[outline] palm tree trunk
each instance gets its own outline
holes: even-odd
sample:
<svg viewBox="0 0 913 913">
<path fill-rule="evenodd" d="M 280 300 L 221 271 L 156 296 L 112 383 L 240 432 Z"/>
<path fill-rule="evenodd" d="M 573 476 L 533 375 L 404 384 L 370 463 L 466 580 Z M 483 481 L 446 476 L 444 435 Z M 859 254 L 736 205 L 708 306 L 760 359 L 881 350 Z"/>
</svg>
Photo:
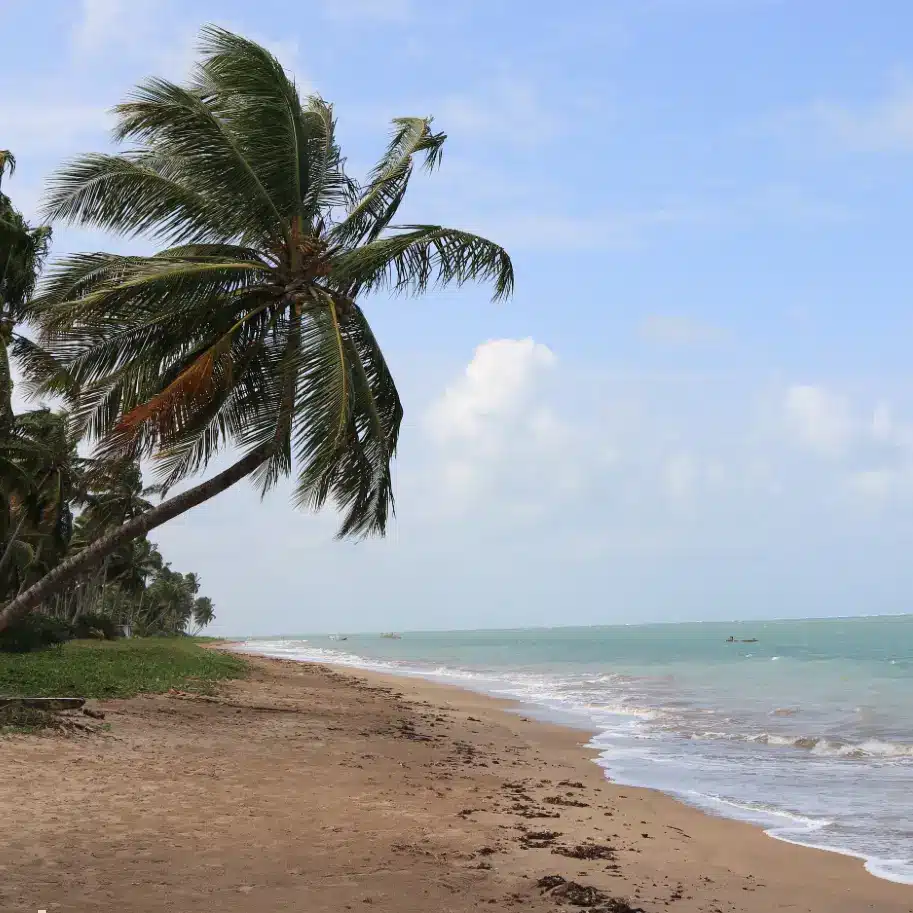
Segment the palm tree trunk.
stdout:
<svg viewBox="0 0 913 913">
<path fill-rule="evenodd" d="M 81 551 L 63 561 L 36 583 L 15 598 L 0 611 L 0 631 L 4 630 L 11 622 L 36 608 L 74 577 L 102 561 L 122 544 L 145 534 L 226 490 L 253 472 L 269 456 L 269 447 L 260 447 L 243 457 L 221 473 L 147 511 L 100 538 Z"/>
<path fill-rule="evenodd" d="M 5 571 L 12 554 L 12 548 L 17 540 L 28 514 L 23 503 L 20 517 L 13 533 L 6 546 L 2 556 L 0 556 L 0 579 Z M 40 489 L 47 480 L 49 473 L 45 473 L 41 480 L 35 488 Z M 0 410 L 5 410 L 5 403 L 0 403 Z M 0 354 L 0 358 L 5 357 Z"/>
<path fill-rule="evenodd" d="M 27 512 L 23 504 L 20 517 L 10 539 L 6 545 L 5 549 L 2 556 L 0 556 L 0 579 L 6 570 L 6 568 L 12 554 L 12 549 L 16 542 L 27 517 Z"/>
</svg>

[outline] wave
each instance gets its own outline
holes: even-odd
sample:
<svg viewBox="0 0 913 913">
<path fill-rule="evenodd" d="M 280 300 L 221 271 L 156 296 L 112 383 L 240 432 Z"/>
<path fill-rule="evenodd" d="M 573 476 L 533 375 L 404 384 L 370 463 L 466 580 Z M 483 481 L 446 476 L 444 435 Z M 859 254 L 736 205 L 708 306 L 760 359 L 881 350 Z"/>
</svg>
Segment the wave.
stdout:
<svg viewBox="0 0 913 913">
<path fill-rule="evenodd" d="M 867 871 L 875 877 L 901 884 L 913 884 L 913 868 L 909 860 L 887 858 L 850 849 L 836 841 L 828 839 L 827 830 L 835 824 L 833 820 L 802 815 L 764 804 L 738 802 L 689 790 L 688 795 L 682 794 L 681 798 L 707 810 L 712 810 L 714 806 L 732 809 L 730 816 L 761 825 L 767 834 L 775 839 L 794 845 L 827 851 L 862 860 Z"/>
<path fill-rule="evenodd" d="M 729 733 L 718 731 L 691 732 L 690 739 L 695 741 L 716 740 L 760 744 L 776 747 L 792 748 L 807 751 L 815 755 L 826 757 L 854 759 L 896 759 L 913 758 L 913 744 L 870 739 L 858 742 L 846 741 L 820 736 L 786 736 L 765 732 L 754 734 Z"/>
</svg>

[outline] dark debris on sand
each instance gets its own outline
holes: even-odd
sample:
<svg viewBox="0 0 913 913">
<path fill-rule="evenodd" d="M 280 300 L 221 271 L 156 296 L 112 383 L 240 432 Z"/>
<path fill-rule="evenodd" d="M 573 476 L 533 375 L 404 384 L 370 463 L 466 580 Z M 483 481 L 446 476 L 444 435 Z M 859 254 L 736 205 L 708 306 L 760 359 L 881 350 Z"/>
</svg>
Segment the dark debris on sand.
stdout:
<svg viewBox="0 0 913 913">
<path fill-rule="evenodd" d="M 646 913 L 642 908 L 632 906 L 623 898 L 613 898 L 591 885 L 582 885 L 573 881 L 568 881 L 559 875 L 549 875 L 539 879 L 537 885 L 543 893 L 547 894 L 559 904 L 566 903 L 574 906 L 588 908 L 591 913 Z"/>
<path fill-rule="evenodd" d="M 521 836 L 519 840 L 520 845 L 525 849 L 537 849 L 546 848 L 552 846 L 555 840 L 561 836 L 561 833 L 556 831 L 528 831 Z"/>
<path fill-rule="evenodd" d="M 558 796 L 545 797 L 543 801 L 548 804 L 569 807 L 576 807 L 580 808 L 589 807 L 589 803 L 573 799 L 570 799 Z"/>
<path fill-rule="evenodd" d="M 585 860 L 613 860 L 615 857 L 615 850 L 610 846 L 602 844 L 579 844 L 572 847 L 561 846 L 553 848 L 551 853 L 571 858 Z"/>
</svg>

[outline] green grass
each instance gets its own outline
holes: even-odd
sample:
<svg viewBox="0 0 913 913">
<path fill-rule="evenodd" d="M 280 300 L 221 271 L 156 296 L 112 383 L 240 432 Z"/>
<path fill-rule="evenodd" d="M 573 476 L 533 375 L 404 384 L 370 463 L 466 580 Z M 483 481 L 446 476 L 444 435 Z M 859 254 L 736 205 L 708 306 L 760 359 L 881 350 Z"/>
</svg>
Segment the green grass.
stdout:
<svg viewBox="0 0 913 913">
<path fill-rule="evenodd" d="M 172 688 L 200 693 L 212 693 L 218 681 L 243 677 L 249 667 L 242 657 L 205 649 L 189 638 L 135 638 L 115 641 L 74 641 L 61 646 L 26 654 L 0 654 L 0 697 L 54 697 L 127 698 L 142 693 L 162 693 Z"/>
</svg>

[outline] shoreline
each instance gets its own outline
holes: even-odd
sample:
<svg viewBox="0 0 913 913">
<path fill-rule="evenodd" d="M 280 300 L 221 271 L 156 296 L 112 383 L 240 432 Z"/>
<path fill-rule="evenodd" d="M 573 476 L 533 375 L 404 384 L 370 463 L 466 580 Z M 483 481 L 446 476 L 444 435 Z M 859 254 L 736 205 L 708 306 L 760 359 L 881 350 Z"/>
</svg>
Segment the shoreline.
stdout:
<svg viewBox="0 0 913 913">
<path fill-rule="evenodd" d="M 598 766 L 608 782 L 632 789 L 643 789 L 674 801 L 707 816 L 746 825 L 760 832 L 769 839 L 794 847 L 832 854 L 859 862 L 871 878 L 910 888 L 913 897 L 913 883 L 877 870 L 880 863 L 889 861 L 836 846 L 819 846 L 803 841 L 801 830 L 793 837 L 774 832 L 781 829 L 792 830 L 786 822 L 800 823 L 806 831 L 815 832 L 814 819 L 782 810 L 754 807 L 727 800 L 716 800 L 720 806 L 738 809 L 742 814 L 728 813 L 722 808 L 718 811 L 708 802 L 691 801 L 682 793 L 615 777 L 610 767 L 598 762 L 604 749 L 588 743 L 585 748 L 595 756 L 591 759 Z M 365 675 L 390 683 L 416 680 L 445 688 L 452 688 L 467 695 L 482 696 L 498 703 L 508 712 L 525 713 L 543 723 L 589 734 L 592 741 L 603 733 L 594 722 L 581 715 L 577 721 L 573 712 L 565 713 L 535 702 L 471 687 L 443 676 L 414 669 L 395 672 L 353 664 L 349 665 L 322 658 L 295 658 L 277 657 L 250 650 L 248 641 L 231 641 L 218 645 L 220 649 L 263 658 L 320 664 L 344 674 L 349 673 Z M 785 823 L 762 822 L 763 817 L 781 820 Z"/>
<path fill-rule="evenodd" d="M 753 825 L 711 816 L 660 792 L 612 783 L 595 763 L 586 732 L 528 718 L 508 701 L 425 680 L 246 654 L 252 668 L 247 679 L 226 682 L 215 697 L 175 693 L 101 702 L 112 731 L 94 738 L 11 737 L 0 742 L 0 800 L 8 818 L 0 844 L 0 908 L 11 911 L 60 908 L 61 913 L 137 913 L 215 909 L 228 913 L 297 909 L 327 913 L 370 906 L 393 913 L 516 908 L 533 913 L 566 910 L 702 913 L 860 913 L 912 913 L 913 889 L 873 877 L 850 857 L 773 840 Z"/>
<path fill-rule="evenodd" d="M 825 867 L 847 867 L 850 879 L 856 877 L 906 892 L 901 902 L 913 913 L 913 885 L 876 875 L 867 868 L 868 857 L 834 849 L 817 847 L 768 833 L 766 827 L 741 819 L 715 813 L 688 802 L 680 796 L 651 787 L 621 782 L 612 778 L 608 769 L 597 762 L 602 750 L 590 743 L 600 732 L 593 727 L 576 726 L 547 719 L 547 709 L 533 703 L 482 692 L 457 683 L 440 681 L 414 673 L 401 675 L 326 662 L 313 663 L 324 666 L 339 674 L 363 677 L 368 682 L 381 686 L 402 688 L 404 682 L 416 682 L 435 690 L 440 689 L 442 698 L 448 692 L 454 692 L 447 696 L 455 707 L 465 706 L 465 701 L 471 701 L 474 708 L 477 700 L 491 706 L 491 712 L 515 717 L 522 723 L 545 727 L 565 746 L 572 747 L 618 798 L 636 798 L 654 808 L 663 810 L 669 819 L 681 820 L 681 813 L 671 813 L 671 808 L 679 809 L 707 822 L 719 822 L 751 834 L 751 839 L 735 833 L 727 834 L 727 843 L 736 836 L 753 841 L 758 837 L 782 848 L 790 856 L 794 851 L 798 854 L 792 864 L 801 869 L 807 869 L 813 856 L 820 863 L 826 859 Z M 821 898 L 822 906 L 809 906 L 810 911 L 835 911 L 843 909 L 835 900 Z M 880 910 L 893 908 L 873 905 L 870 900 L 865 907 Z M 693 832 L 709 831 L 709 826 L 691 828 Z M 747 905 L 733 908 L 747 911 L 755 908 Z M 720 848 L 711 848 L 709 855 L 716 855 Z M 754 873 L 753 880 L 760 882 L 762 877 Z M 280 660 L 293 662 L 313 662 L 308 660 Z M 581 742 L 583 732 L 591 737 Z M 762 909 L 779 909 L 778 905 Z M 793 909 L 793 903 L 783 907 Z M 873 888 L 872 897 L 879 893 Z M 671 825 L 674 830 L 684 830 Z"/>
<path fill-rule="evenodd" d="M 533 722 L 574 732 L 587 733 L 591 735 L 590 739 L 580 745 L 582 751 L 592 755 L 589 760 L 597 766 L 608 783 L 616 787 L 642 791 L 666 798 L 706 816 L 745 825 L 760 831 L 768 838 L 788 845 L 849 858 L 861 862 L 867 874 L 876 879 L 913 888 L 913 884 L 873 873 L 866 864 L 872 857 L 837 848 L 815 846 L 796 840 L 770 833 L 770 827 L 733 816 L 714 812 L 688 800 L 681 794 L 653 787 L 625 781 L 612 776 L 610 769 L 599 763 L 603 749 L 593 745 L 591 740 L 601 734 L 596 726 L 579 725 L 548 718 L 548 709 L 531 702 L 527 703 L 515 698 L 501 696 L 454 683 L 441 681 L 418 674 L 399 675 L 328 662 L 319 662 L 341 674 L 358 674 L 386 685 L 395 685 L 403 679 L 418 679 L 431 685 L 487 699 L 500 706 L 502 712 L 520 715 L 525 714 Z M 770 810 L 769 815 L 791 818 L 788 813 Z M 304 662 L 313 662 L 309 660 L 292 660 Z"/>
</svg>

